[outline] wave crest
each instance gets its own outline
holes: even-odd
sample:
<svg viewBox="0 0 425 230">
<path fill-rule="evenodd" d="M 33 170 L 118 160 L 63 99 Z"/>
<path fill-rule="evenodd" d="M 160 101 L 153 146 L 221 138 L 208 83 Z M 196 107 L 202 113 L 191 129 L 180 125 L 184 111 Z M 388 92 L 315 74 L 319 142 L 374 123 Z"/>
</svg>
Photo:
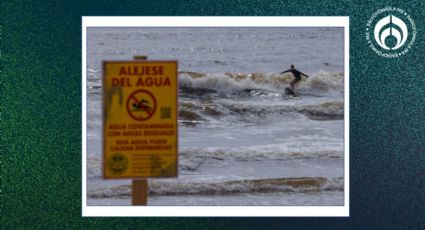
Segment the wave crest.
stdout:
<svg viewBox="0 0 425 230">
<path fill-rule="evenodd" d="M 318 120 L 338 120 L 344 118 L 344 102 L 336 100 L 327 100 L 318 103 L 308 104 L 287 104 L 273 103 L 253 102 L 249 103 L 230 101 L 224 101 L 219 104 L 199 103 L 181 103 L 179 111 L 179 120 L 181 124 L 188 126 L 196 126 L 211 121 L 219 121 L 223 122 L 228 121 L 236 121 L 253 122 L 269 120 L 279 120 L 283 117 L 289 117 L 306 116 L 311 119 Z"/>
<path fill-rule="evenodd" d="M 278 178 L 256 179 L 233 180 L 223 181 L 204 181 L 200 182 L 188 181 L 165 181 L 153 180 L 149 181 L 149 193 L 152 195 L 189 195 L 212 194 L 228 194 L 241 193 L 264 192 L 305 192 L 316 191 L 333 190 L 342 191 L 344 188 L 344 181 L 343 177 L 328 178 L 320 177 L 302 177 L 300 178 Z M 126 197 L 131 196 L 131 185 L 121 185 L 114 187 L 96 190 L 88 192 L 88 197 L 95 198 Z"/>
<path fill-rule="evenodd" d="M 196 171 L 206 160 L 211 159 L 217 160 L 246 161 L 277 160 L 300 159 L 313 159 L 324 158 L 343 159 L 343 152 L 330 149 L 324 149 L 313 151 L 285 151 L 284 149 L 272 148 L 259 150 L 254 148 L 248 148 L 232 149 L 233 150 L 218 148 L 204 148 L 184 150 L 180 150 L 178 155 L 179 159 L 179 170 L 188 171 Z M 98 157 L 89 157 L 87 160 L 87 177 L 91 179 L 102 178 L 102 159 Z"/>
<path fill-rule="evenodd" d="M 191 72 L 179 72 L 179 85 L 181 89 L 207 89 L 219 92 L 236 92 L 251 89 L 257 89 L 257 88 L 269 90 L 283 90 L 294 78 L 292 74 L 288 73 L 284 74 L 270 73 L 223 73 L 215 74 Z M 344 88 L 344 76 L 342 72 L 320 72 L 316 74 L 313 74 L 308 78 L 303 77 L 302 82 L 305 82 L 300 85 L 300 90 L 308 90 L 318 92 L 322 92 L 335 91 L 342 92 Z"/>
</svg>

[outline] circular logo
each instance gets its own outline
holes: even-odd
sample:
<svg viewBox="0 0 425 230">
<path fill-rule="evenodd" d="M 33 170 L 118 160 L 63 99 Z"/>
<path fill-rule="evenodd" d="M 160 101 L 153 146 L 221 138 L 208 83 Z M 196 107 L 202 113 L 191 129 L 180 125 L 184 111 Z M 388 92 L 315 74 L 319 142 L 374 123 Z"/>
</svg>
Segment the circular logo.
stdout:
<svg viewBox="0 0 425 230">
<path fill-rule="evenodd" d="M 127 111 L 130 116 L 134 119 L 138 121 L 143 121 L 147 120 L 153 116 L 156 110 L 156 100 L 153 94 L 150 92 L 146 90 L 138 90 L 129 95 L 129 96 L 127 100 Z"/>
<path fill-rule="evenodd" d="M 108 158 L 107 164 L 109 171 L 113 174 L 118 175 L 123 173 L 127 170 L 128 166 L 128 161 L 126 156 L 120 153 L 116 153 L 114 154 Z"/>
<path fill-rule="evenodd" d="M 395 58 L 405 54 L 409 51 L 416 38 L 416 27 L 412 18 L 404 10 L 393 7 L 386 7 L 375 12 L 369 20 L 367 24 L 366 33 L 366 38 L 370 47 L 374 50 L 374 52 L 381 56 L 391 58 Z"/>
</svg>

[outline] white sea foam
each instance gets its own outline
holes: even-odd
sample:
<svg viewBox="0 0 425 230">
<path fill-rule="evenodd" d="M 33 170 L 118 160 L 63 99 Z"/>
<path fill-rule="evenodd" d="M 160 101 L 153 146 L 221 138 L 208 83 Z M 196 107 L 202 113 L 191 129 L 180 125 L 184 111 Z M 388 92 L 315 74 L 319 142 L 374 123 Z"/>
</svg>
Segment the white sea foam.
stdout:
<svg viewBox="0 0 425 230">
<path fill-rule="evenodd" d="M 182 88 L 193 88 L 214 90 L 220 92 L 235 92 L 250 89 L 261 89 L 275 91 L 280 91 L 289 85 L 290 82 L 294 79 L 293 75 L 289 73 L 285 74 L 269 73 L 219 73 L 213 74 L 205 73 L 181 72 L 179 76 L 179 86 Z M 312 74 L 309 78 L 304 78 L 300 84 L 299 88 L 303 91 L 309 90 L 315 92 L 327 92 L 331 91 L 342 92 L 344 88 L 344 75 L 340 72 L 320 72 L 316 74 Z"/>
<path fill-rule="evenodd" d="M 149 181 L 149 193 L 152 195 L 169 195 L 173 194 L 178 195 L 185 195 L 189 194 L 193 195 L 210 194 L 230 194 L 234 193 L 271 192 L 308 192 L 313 191 L 336 190 L 340 191 L 344 189 L 344 181 L 342 177 L 329 178 L 317 177 L 304 177 L 302 178 L 278 178 L 256 179 L 233 180 L 217 181 L 165 181 L 153 180 Z M 126 197 L 131 196 L 131 185 L 119 185 L 111 187 L 99 189 L 88 192 L 88 198 Z"/>
<path fill-rule="evenodd" d="M 344 113 L 344 102 L 333 99 L 317 100 L 308 103 L 287 103 L 284 101 L 254 101 L 218 100 L 214 104 L 208 103 L 181 103 L 179 110 L 179 118 L 182 123 L 186 125 L 201 125 L 207 122 L 212 122 L 216 121 L 225 125 L 228 123 L 235 124 L 246 122 L 255 122 L 278 121 L 285 119 L 292 119 L 306 116 L 311 119 L 322 120 L 326 120 L 343 119 Z"/>
<path fill-rule="evenodd" d="M 249 147 L 234 149 L 218 148 L 198 148 L 183 150 L 179 151 L 179 170 L 188 171 L 195 171 L 207 160 L 213 159 L 213 160 L 236 161 L 254 161 L 283 160 L 306 159 L 304 160 L 313 159 L 325 159 L 329 158 L 338 159 L 343 159 L 343 152 L 329 149 L 323 149 L 315 151 L 301 151 L 294 150 L 290 151 L 290 149 L 285 147 L 270 146 L 262 148 L 254 147 Z M 98 157 L 89 157 L 87 161 L 88 166 L 87 171 L 88 178 L 102 178 L 102 160 Z M 284 149 L 289 149 L 286 151 L 282 150 Z"/>
</svg>

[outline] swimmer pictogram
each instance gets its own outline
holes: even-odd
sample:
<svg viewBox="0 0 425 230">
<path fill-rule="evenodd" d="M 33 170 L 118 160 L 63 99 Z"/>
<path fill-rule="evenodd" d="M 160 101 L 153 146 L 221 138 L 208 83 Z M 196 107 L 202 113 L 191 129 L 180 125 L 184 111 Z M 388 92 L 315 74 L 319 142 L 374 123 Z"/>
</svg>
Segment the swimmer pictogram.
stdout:
<svg viewBox="0 0 425 230">
<path fill-rule="evenodd" d="M 150 119 L 154 114 L 156 110 L 156 100 L 153 94 L 150 92 L 146 90 L 138 90 L 129 95 L 129 96 L 127 100 L 127 111 L 130 116 L 134 119 L 138 121 L 144 121 Z"/>
</svg>

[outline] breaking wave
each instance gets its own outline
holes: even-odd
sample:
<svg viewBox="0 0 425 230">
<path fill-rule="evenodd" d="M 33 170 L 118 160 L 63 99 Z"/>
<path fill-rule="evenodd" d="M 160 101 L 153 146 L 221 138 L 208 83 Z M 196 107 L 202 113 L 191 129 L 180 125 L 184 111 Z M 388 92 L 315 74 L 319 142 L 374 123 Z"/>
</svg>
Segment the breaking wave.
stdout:
<svg viewBox="0 0 425 230">
<path fill-rule="evenodd" d="M 301 192 L 320 191 L 331 190 L 344 191 L 344 177 L 338 177 L 328 178 L 320 177 L 303 177 L 299 178 L 278 178 L 256 179 L 231 180 L 219 181 L 171 181 L 149 180 L 149 193 L 152 195 L 188 195 L 217 194 L 233 194 L 237 193 L 268 192 Z M 108 198 L 127 197 L 131 196 L 131 185 L 120 185 L 113 187 L 100 189 L 88 192 L 88 198 Z"/>
<path fill-rule="evenodd" d="M 236 104 L 228 105 L 228 108 L 234 113 L 241 115 L 252 115 L 264 118 L 265 117 L 276 116 L 285 114 L 290 113 L 300 113 L 314 117 L 321 117 L 325 118 L 328 117 L 343 118 L 344 112 L 344 103 L 340 101 L 326 101 L 317 104 L 295 105 L 269 104 L 257 105 L 259 104 Z"/>
<path fill-rule="evenodd" d="M 313 159 L 324 158 L 343 159 L 343 152 L 339 151 L 325 149 L 313 151 L 285 151 L 271 147 L 259 149 L 257 148 L 248 148 L 231 149 L 215 148 L 208 148 L 184 150 L 179 151 L 179 170 L 188 171 L 196 171 L 205 161 L 210 159 L 217 160 L 246 161 L 277 160 L 302 159 Z M 88 178 L 102 178 L 102 160 L 97 157 L 89 157 L 87 160 L 87 174 Z"/>
<path fill-rule="evenodd" d="M 179 83 L 180 89 L 187 90 L 211 90 L 215 92 L 236 92 L 253 89 L 262 89 L 276 91 L 282 91 L 294 78 L 292 74 L 288 73 L 284 74 L 268 73 L 234 73 L 212 74 L 192 72 L 179 72 Z M 343 92 L 344 88 L 344 76 L 342 72 L 320 72 L 316 74 L 312 74 L 309 78 L 303 78 L 302 83 L 299 87 L 300 91 L 322 93 L 333 91 L 334 92 Z"/>
<path fill-rule="evenodd" d="M 272 147 L 268 148 L 264 147 L 260 149 L 255 147 L 251 148 L 249 147 L 234 149 L 229 150 L 224 148 L 207 148 L 197 149 L 183 150 L 179 152 L 180 157 L 189 159 L 196 158 L 204 158 L 220 160 L 237 160 L 242 161 L 265 160 L 274 160 L 297 159 L 322 158 L 339 158 L 339 159 L 343 157 L 343 153 L 339 151 L 325 149 L 316 151 L 284 151 Z"/>
<path fill-rule="evenodd" d="M 314 120 L 339 120 L 344 118 L 344 102 L 332 99 L 308 104 L 297 104 L 273 103 L 265 103 L 252 101 L 248 103 L 244 102 L 226 101 L 222 101 L 218 103 L 204 103 L 184 102 L 180 103 L 179 112 L 179 123 L 187 126 L 196 126 L 211 121 L 219 121 L 222 123 L 240 121 L 251 122 L 280 120 L 283 116 L 288 118 L 300 116 L 300 114 Z"/>
<path fill-rule="evenodd" d="M 180 170 L 190 171 L 194 171 L 208 159 L 218 160 L 247 161 L 276 160 L 311 159 L 328 158 L 339 159 L 343 159 L 343 152 L 339 151 L 322 149 L 324 150 L 310 151 L 287 151 L 271 148 L 268 149 L 265 147 L 261 149 L 246 147 L 248 148 L 232 149 L 213 148 L 184 150 L 179 152 L 179 166 Z"/>
</svg>

